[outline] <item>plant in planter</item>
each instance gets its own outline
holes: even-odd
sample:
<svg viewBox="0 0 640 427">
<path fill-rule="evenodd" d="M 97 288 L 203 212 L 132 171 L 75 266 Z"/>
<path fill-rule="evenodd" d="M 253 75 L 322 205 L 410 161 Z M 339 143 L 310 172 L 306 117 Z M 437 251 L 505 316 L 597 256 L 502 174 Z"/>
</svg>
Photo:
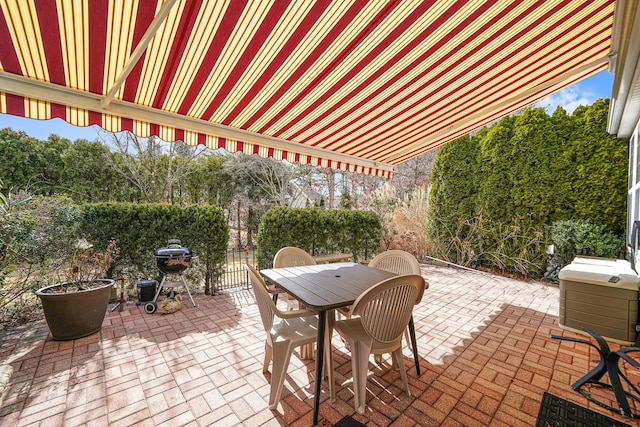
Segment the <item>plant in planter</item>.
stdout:
<svg viewBox="0 0 640 427">
<path fill-rule="evenodd" d="M 57 340 L 69 340 L 83 337 L 94 333 L 100 330 L 107 310 L 111 289 L 114 283 L 114 279 L 106 279 L 108 270 L 119 253 L 115 240 L 110 241 L 104 252 L 96 252 L 91 244 L 86 239 L 82 239 L 75 245 L 66 279 L 62 282 L 36 290 L 36 294 L 41 300 L 45 317 L 53 338 Z"/>
</svg>

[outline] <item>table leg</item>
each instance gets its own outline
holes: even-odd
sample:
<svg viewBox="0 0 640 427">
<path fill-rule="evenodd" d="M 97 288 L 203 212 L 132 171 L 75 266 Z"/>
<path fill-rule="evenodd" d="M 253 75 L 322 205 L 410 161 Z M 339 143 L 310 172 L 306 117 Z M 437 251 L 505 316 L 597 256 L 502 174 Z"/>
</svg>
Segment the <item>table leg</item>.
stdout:
<svg viewBox="0 0 640 427">
<path fill-rule="evenodd" d="M 408 326 L 411 342 L 412 350 L 413 348 L 415 366 L 417 375 L 420 376 L 420 367 L 417 347 L 417 343 L 414 324 L 412 315 L 411 315 Z"/>
<path fill-rule="evenodd" d="M 313 425 L 318 425 L 318 420 L 319 406 L 321 391 L 321 386 L 323 375 L 324 353 L 324 345 L 326 321 L 326 310 L 319 311 L 318 318 L 317 346 L 316 363 L 316 379 L 315 396 L 313 418 Z"/>
</svg>

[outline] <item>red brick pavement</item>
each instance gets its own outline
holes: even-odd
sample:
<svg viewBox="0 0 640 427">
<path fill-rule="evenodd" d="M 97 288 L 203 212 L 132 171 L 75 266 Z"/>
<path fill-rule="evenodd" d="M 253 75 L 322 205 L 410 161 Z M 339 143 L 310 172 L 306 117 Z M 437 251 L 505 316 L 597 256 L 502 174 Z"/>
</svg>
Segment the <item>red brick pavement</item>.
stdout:
<svg viewBox="0 0 640 427">
<path fill-rule="evenodd" d="M 0 411 L 0 426 L 210 426 L 309 426 L 312 420 L 314 362 L 292 357 L 280 405 L 276 411 L 268 410 L 269 376 L 261 372 L 265 335 L 250 291 L 215 296 L 196 295 L 196 309 L 187 302 L 182 310 L 171 315 L 148 314 L 130 302 L 124 312 L 108 313 L 101 332 L 85 338 L 66 342 L 52 341 L 44 320 L 0 334 L 0 363 L 10 363 L 15 368 Z M 632 425 L 640 425 L 593 403 L 570 389 L 570 385 L 598 362 L 597 352 L 585 345 L 550 340 L 550 333 L 575 335 L 558 327 L 558 285 L 513 280 L 483 273 L 423 265 L 423 275 L 431 285 L 414 314 L 423 374 L 416 376 L 411 353 L 405 348 L 411 398 L 402 393 L 399 373 L 391 369 L 389 357 L 378 367 L 372 363 L 369 377 L 366 416 L 354 412 L 350 373 L 350 356 L 337 336 L 333 338 L 338 400 L 330 404 L 326 382 L 321 397 L 320 424 L 329 426 L 348 414 L 368 426 L 534 426 L 544 390 Z M 615 406 L 610 390 L 592 390 L 597 396 Z"/>
</svg>

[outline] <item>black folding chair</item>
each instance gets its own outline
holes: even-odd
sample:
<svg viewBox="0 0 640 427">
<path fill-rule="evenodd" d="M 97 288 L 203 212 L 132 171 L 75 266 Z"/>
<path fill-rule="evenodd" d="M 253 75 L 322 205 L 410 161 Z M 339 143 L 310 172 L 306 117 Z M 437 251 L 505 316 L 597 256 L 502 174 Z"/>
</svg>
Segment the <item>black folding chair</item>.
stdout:
<svg viewBox="0 0 640 427">
<path fill-rule="evenodd" d="M 550 335 L 552 339 L 556 339 L 587 344 L 597 350 L 600 355 L 600 359 L 598 365 L 573 384 L 571 388 L 581 394 L 589 400 L 605 408 L 618 413 L 623 416 L 636 419 L 640 418 L 640 414 L 632 413 L 628 399 L 628 397 L 640 403 L 640 390 L 619 370 L 619 362 L 621 358 L 635 368 L 640 369 L 640 363 L 631 357 L 629 353 L 636 352 L 640 352 L 640 347 L 626 347 L 616 351 L 611 351 L 607 343 L 603 337 L 594 331 L 588 328 L 583 328 L 583 330 L 593 337 L 596 341 L 598 345 L 584 339 L 554 335 Z M 595 398 L 583 387 L 588 384 L 595 384 L 612 390 L 619 408 L 615 408 Z M 599 381 L 606 373 L 609 376 L 610 384 Z M 624 389 L 622 383 L 621 378 L 625 381 L 632 392 Z"/>
</svg>

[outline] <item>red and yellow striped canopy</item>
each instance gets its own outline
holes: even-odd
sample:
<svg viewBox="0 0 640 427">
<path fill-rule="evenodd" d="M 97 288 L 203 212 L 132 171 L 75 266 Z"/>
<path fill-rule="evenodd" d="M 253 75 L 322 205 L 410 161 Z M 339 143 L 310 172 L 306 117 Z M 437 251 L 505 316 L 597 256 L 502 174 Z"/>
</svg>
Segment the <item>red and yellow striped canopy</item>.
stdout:
<svg viewBox="0 0 640 427">
<path fill-rule="evenodd" d="M 59 117 L 77 126 L 96 124 L 110 131 L 128 130 L 140 136 L 156 135 L 167 141 L 182 140 L 189 145 L 204 144 L 209 147 L 389 177 L 398 164 L 543 98 L 608 67 L 615 5 L 615 0 L 314 0 L 0 0 L 0 112 L 37 119 Z"/>
</svg>

